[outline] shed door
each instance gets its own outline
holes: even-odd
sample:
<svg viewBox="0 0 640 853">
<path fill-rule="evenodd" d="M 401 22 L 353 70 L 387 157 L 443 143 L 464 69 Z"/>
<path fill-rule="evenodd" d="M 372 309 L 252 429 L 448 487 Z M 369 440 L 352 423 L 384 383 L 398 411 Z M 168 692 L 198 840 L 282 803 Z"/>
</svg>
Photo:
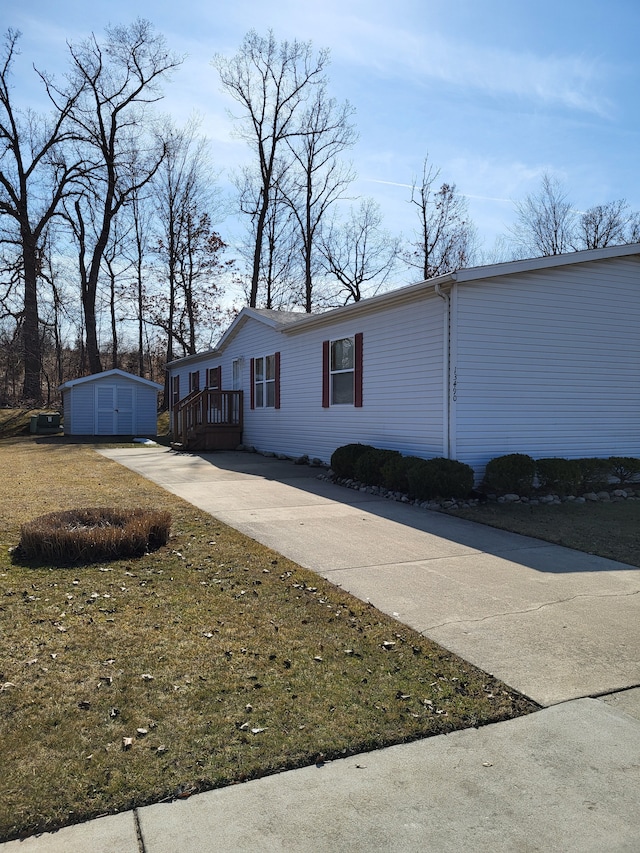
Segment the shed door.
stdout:
<svg viewBox="0 0 640 853">
<path fill-rule="evenodd" d="M 127 385 L 100 385 L 96 386 L 96 435 L 128 435 L 134 432 L 133 418 L 134 400 L 134 388 Z"/>
</svg>

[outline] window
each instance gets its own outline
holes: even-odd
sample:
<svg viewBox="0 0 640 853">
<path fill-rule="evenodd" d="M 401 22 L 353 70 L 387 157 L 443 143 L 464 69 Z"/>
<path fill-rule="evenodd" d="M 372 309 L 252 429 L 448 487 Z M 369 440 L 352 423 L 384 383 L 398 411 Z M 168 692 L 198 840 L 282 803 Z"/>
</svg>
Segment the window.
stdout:
<svg viewBox="0 0 640 853">
<path fill-rule="evenodd" d="M 353 336 L 323 342 L 323 408 L 335 405 L 353 405 L 357 407 L 362 407 L 362 360 L 363 338 L 362 332 Z"/>
<path fill-rule="evenodd" d="M 174 408 L 180 400 L 180 375 L 175 375 L 177 376 L 172 376 L 171 383 L 171 408 Z"/>
<path fill-rule="evenodd" d="M 280 408 L 280 352 L 273 353 L 275 354 L 251 359 L 251 408 Z"/>
<path fill-rule="evenodd" d="M 189 393 L 196 391 L 199 391 L 199 371 L 189 372 Z"/>
<path fill-rule="evenodd" d="M 232 365 L 232 370 L 233 390 L 241 390 L 242 386 L 242 364 L 240 359 L 234 359 Z"/>
<path fill-rule="evenodd" d="M 343 338 L 330 342 L 330 375 L 331 401 L 332 405 L 341 404 L 353 404 L 354 400 L 354 343 L 353 338 Z"/>
<path fill-rule="evenodd" d="M 213 368 L 208 368 L 206 372 L 206 387 L 215 390 L 221 390 L 222 386 L 221 379 L 221 366 Z"/>
</svg>

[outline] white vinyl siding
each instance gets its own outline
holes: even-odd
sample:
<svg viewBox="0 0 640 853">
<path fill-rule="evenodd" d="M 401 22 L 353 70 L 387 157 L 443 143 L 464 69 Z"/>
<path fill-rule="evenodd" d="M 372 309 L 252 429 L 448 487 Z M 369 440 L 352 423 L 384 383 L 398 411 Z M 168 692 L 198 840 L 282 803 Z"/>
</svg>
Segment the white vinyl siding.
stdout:
<svg viewBox="0 0 640 853">
<path fill-rule="evenodd" d="M 281 452 L 293 456 L 307 454 L 328 462 L 334 450 L 342 444 L 359 441 L 420 456 L 441 456 L 443 452 L 443 300 L 430 295 L 417 302 L 365 315 L 358 319 L 331 323 L 293 333 L 273 330 L 256 321 L 244 325 L 223 355 L 228 360 L 259 351 L 281 350 L 281 410 L 248 410 L 248 390 L 245 386 L 245 425 L 243 441 L 262 450 Z M 333 406 L 327 409 L 322 408 L 322 345 L 324 340 L 353 337 L 354 329 L 364 334 L 363 407 Z"/>
<path fill-rule="evenodd" d="M 244 420 L 243 443 L 264 451 L 284 453 L 293 457 L 305 454 L 328 462 L 337 447 L 355 440 L 398 450 L 404 453 L 426 457 L 443 455 L 443 359 L 444 345 L 443 300 L 432 294 L 422 295 L 413 302 L 361 315 L 357 320 L 327 322 L 292 334 L 293 326 L 280 331 L 254 319 L 247 319 L 221 353 L 173 366 L 172 375 L 181 375 L 180 386 L 185 388 L 189 371 L 222 365 L 223 375 L 233 375 L 233 362 L 242 365 L 241 380 L 244 393 Z M 363 407 L 338 405 L 322 409 L 322 341 L 353 337 L 355 331 L 364 333 Z M 281 351 L 280 384 L 281 408 L 250 408 L 250 381 L 249 360 L 257 353 L 271 353 Z"/>
<path fill-rule="evenodd" d="M 536 458 L 550 456 L 583 457 L 640 454 L 639 430 L 640 416 L 640 292 L 636 259 L 615 259 L 457 285 L 456 353 L 453 366 L 456 382 L 455 418 L 457 458 L 480 468 L 493 456 L 514 452 L 528 453 Z"/>
<path fill-rule="evenodd" d="M 95 433 L 95 413 L 94 388 L 91 383 L 75 386 L 65 392 L 64 405 L 64 430 L 66 434 L 77 435 L 91 435 Z"/>
</svg>

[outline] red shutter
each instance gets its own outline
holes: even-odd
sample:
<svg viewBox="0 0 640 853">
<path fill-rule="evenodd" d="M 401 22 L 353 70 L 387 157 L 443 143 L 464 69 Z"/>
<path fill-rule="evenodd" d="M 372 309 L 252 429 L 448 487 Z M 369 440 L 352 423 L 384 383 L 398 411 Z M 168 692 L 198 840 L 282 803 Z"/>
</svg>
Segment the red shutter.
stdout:
<svg viewBox="0 0 640 853">
<path fill-rule="evenodd" d="M 327 341 L 323 341 L 322 350 L 322 357 L 323 361 L 322 366 L 322 408 L 328 408 L 330 404 L 330 389 L 329 385 L 330 377 L 329 370 L 330 364 L 329 360 L 330 354 L 330 343 L 328 339 Z"/>
<path fill-rule="evenodd" d="M 276 352 L 274 357 L 275 363 L 274 367 L 275 369 L 275 386 L 274 390 L 275 402 L 275 409 L 280 409 L 281 402 L 280 397 L 280 368 L 281 356 L 280 351 Z"/>
<path fill-rule="evenodd" d="M 363 407 L 363 334 L 358 332 L 355 336 L 355 359 L 354 363 L 355 367 L 354 374 L 354 407 Z"/>
<path fill-rule="evenodd" d="M 250 362 L 250 409 L 255 409 L 255 359 L 251 357 Z"/>
</svg>

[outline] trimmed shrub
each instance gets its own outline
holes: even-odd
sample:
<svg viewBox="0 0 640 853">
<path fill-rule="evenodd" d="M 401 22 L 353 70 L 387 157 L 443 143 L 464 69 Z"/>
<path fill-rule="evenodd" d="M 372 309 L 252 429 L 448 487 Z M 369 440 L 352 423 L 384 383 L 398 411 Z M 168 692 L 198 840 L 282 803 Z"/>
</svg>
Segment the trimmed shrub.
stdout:
<svg viewBox="0 0 640 853">
<path fill-rule="evenodd" d="M 131 556 L 139 556 L 168 542 L 172 516 L 168 512 L 142 509 L 121 509 L 100 507 L 77 509 L 44 515 L 22 525 L 20 541 L 15 555 L 21 559 L 42 561 L 49 564 L 62 565 L 77 563 L 86 563 Z"/>
<path fill-rule="evenodd" d="M 407 472 L 409 493 L 419 500 L 429 500 L 437 498 L 464 498 L 473 490 L 474 474 L 472 467 L 458 461 L 442 458 L 417 459 Z"/>
<path fill-rule="evenodd" d="M 560 495 L 575 494 L 579 492 L 582 481 L 582 472 L 579 463 L 575 460 L 570 460 L 562 458 L 544 458 L 536 461 L 536 469 L 540 488 Z"/>
<path fill-rule="evenodd" d="M 582 492 L 598 492 L 608 487 L 611 470 L 611 465 L 609 460 L 598 458 L 585 458 L 574 460 L 580 468 L 581 474 L 581 480 L 579 490 Z"/>
<path fill-rule="evenodd" d="M 354 466 L 355 478 L 365 484 L 379 486 L 383 484 L 384 478 L 382 472 L 383 466 L 387 463 L 401 459 L 401 455 L 398 451 L 374 448 L 367 451 L 358 457 Z"/>
<path fill-rule="evenodd" d="M 489 461 L 486 467 L 483 484 L 483 490 L 491 492 L 496 492 L 501 494 L 512 493 L 520 495 L 527 495 L 531 493 L 536 472 L 536 464 L 532 457 L 525 454 L 514 453 L 497 457 Z"/>
<path fill-rule="evenodd" d="M 330 463 L 332 469 L 337 476 L 343 478 L 355 478 L 355 473 L 354 466 L 359 457 L 369 450 L 373 450 L 372 446 L 359 443 L 353 443 L 339 447 L 335 450 L 331 457 Z"/>
<path fill-rule="evenodd" d="M 416 457 L 411 456 L 407 457 L 401 456 L 399 458 L 395 457 L 389 458 L 383 465 L 381 470 L 382 478 L 382 485 L 389 490 L 406 493 L 409 491 L 408 472 L 413 465 L 420 460 Z"/>
<path fill-rule="evenodd" d="M 617 478 L 621 486 L 631 482 L 640 474 L 640 459 L 632 457 L 609 457 L 608 461 L 611 473 Z"/>
</svg>

